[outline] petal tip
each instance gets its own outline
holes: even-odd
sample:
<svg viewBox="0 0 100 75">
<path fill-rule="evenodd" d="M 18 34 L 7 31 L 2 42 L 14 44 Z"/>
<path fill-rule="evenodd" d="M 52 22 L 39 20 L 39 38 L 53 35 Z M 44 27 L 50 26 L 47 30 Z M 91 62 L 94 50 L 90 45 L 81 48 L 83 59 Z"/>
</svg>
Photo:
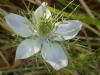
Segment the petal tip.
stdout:
<svg viewBox="0 0 100 75">
<path fill-rule="evenodd" d="M 55 70 L 59 70 L 68 66 L 68 61 L 66 60 L 62 61 L 61 60 L 61 64 L 53 66 L 53 67 Z"/>
<path fill-rule="evenodd" d="M 40 5 L 47 6 L 48 3 L 46 2 L 44 2 Z"/>
</svg>

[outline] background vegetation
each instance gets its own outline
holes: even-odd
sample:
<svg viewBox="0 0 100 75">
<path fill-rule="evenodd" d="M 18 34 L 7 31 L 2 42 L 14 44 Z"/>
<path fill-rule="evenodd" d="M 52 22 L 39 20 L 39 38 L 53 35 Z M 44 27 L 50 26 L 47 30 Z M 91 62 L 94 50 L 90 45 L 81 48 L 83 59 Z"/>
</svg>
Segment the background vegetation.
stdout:
<svg viewBox="0 0 100 75">
<path fill-rule="evenodd" d="M 4 16 L 11 12 L 19 14 L 28 16 L 30 13 L 29 9 L 30 10 L 34 11 L 43 1 L 39 0 L 25 0 L 23 3 L 23 0 L 0 0 L 0 75 L 100 75 L 100 0 L 47 0 L 47 3 L 48 1 L 50 11 L 55 15 L 59 12 L 62 12 L 61 17 L 59 20 L 63 18 L 70 19 L 76 19 L 81 20 L 84 24 L 81 31 L 74 39 L 67 41 L 65 41 L 63 42 L 68 52 L 69 61 L 69 65 L 65 68 L 58 71 L 53 70 L 49 65 L 44 63 L 40 57 L 36 58 L 36 56 L 34 56 L 30 58 L 25 60 L 15 61 L 15 56 L 16 48 L 22 38 L 11 33 L 12 32 L 10 28 L 7 25 L 4 19 Z M 27 11 L 27 10 L 25 6 L 26 5 L 29 10 Z M 30 8 L 28 8 L 29 5 Z"/>
</svg>

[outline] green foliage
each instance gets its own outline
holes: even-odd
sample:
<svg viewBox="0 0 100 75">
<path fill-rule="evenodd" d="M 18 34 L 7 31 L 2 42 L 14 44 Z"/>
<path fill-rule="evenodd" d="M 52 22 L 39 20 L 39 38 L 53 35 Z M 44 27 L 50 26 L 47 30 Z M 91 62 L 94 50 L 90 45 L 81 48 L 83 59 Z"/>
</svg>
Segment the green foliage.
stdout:
<svg viewBox="0 0 100 75">
<path fill-rule="evenodd" d="M 71 14 L 63 11 L 61 14 L 62 16 L 68 19 L 73 19 L 77 20 L 75 19 L 80 20 L 84 23 L 85 23 L 98 26 L 100 25 L 100 20 L 91 18 L 87 16 L 81 16 L 83 15 L 79 16 L 74 15 L 68 16 Z M 60 10 L 50 7 L 49 7 L 52 13 L 56 14 L 56 12 L 60 12 Z"/>
<path fill-rule="evenodd" d="M 58 2 L 64 5 L 66 5 L 66 0 L 55 0 Z"/>
<path fill-rule="evenodd" d="M 51 67 L 50 65 L 46 64 L 41 60 L 44 60 L 40 58 L 34 59 L 36 58 L 32 57 L 31 61 L 30 58 L 24 61 L 25 63 L 24 67 L 22 62 L 21 65 L 17 67 L 13 67 L 11 66 L 8 68 L 3 68 L 2 70 L 0 66 L 0 72 L 4 73 L 2 74 L 4 75 L 8 75 L 10 73 L 15 73 L 13 72 L 20 74 L 18 75 L 23 75 L 23 73 L 32 72 L 33 74 L 31 75 L 100 75 L 100 44 L 100 38 L 98 37 L 94 37 L 94 35 L 91 31 L 91 33 L 86 32 L 87 35 L 84 35 L 80 36 L 80 39 L 75 39 L 68 41 L 63 41 L 63 44 L 64 42 L 66 49 L 64 50 L 68 51 L 68 54 L 69 62 L 68 66 L 63 69 L 62 69 L 58 71 L 54 71 Z M 0 30 L 0 51 L 2 51 L 7 57 L 9 61 L 11 60 L 10 56 L 12 56 L 14 60 L 14 55 L 12 55 L 12 51 L 16 52 L 15 51 L 16 46 L 18 46 L 18 44 L 21 40 L 21 38 L 17 36 L 10 36 L 12 35 L 7 32 L 7 34 L 4 29 Z M 95 27 L 100 25 L 100 20 L 96 19 L 93 19 L 88 16 L 84 16 L 84 15 L 80 13 L 80 15 L 72 15 L 70 16 L 71 13 L 56 9 L 52 7 L 49 7 L 49 8 L 54 15 L 60 12 L 63 12 L 60 15 L 62 16 L 59 18 L 61 21 L 63 16 L 64 18 L 69 19 L 81 20 L 84 23 L 92 25 L 96 26 Z M 51 32 L 53 28 L 52 24 L 52 20 L 50 19 L 51 20 L 47 20 L 47 22 L 45 22 L 42 20 L 41 19 L 41 24 L 39 26 L 39 30 L 40 34 L 44 34 L 46 35 Z M 56 0 L 57 2 L 58 3 L 66 7 L 67 1 L 71 2 L 70 1 L 72 0 Z M 0 24 L 3 24 L 2 26 L 6 26 L 3 28 L 8 28 L 5 23 L 5 21 L 2 21 Z M 33 10 L 29 16 L 30 18 L 33 14 Z M 93 36 L 86 36 L 90 34 L 93 34 Z M 2 19 L 2 17 L 0 15 L 0 22 Z M 74 8 L 71 6 L 69 6 L 69 8 Z M 29 10 L 27 7 L 27 11 L 29 12 Z M 82 39 L 83 37 L 84 36 L 84 39 Z M 91 37 L 92 39 L 88 38 Z M 83 32 L 85 31 L 84 29 Z M 57 20 L 58 21 L 58 17 Z M 4 22 L 4 24 L 2 23 Z M 9 28 L 8 30 L 10 30 Z M 27 61 L 27 65 L 26 63 Z M 99 39 L 96 39 L 97 38 Z"/>
</svg>

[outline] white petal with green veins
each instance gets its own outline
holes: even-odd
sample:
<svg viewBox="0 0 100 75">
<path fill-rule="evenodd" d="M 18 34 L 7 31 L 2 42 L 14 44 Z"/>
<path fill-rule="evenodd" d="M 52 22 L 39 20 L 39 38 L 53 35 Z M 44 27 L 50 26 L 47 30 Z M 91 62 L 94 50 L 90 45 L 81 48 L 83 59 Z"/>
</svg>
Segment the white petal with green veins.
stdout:
<svg viewBox="0 0 100 75">
<path fill-rule="evenodd" d="M 66 55 L 62 47 L 60 47 L 62 46 L 57 43 L 52 43 L 48 42 L 50 43 L 44 43 L 42 50 L 42 56 L 46 62 L 47 62 L 56 70 L 58 70 L 68 65 L 68 60 Z"/>
<path fill-rule="evenodd" d="M 16 53 L 16 59 L 25 59 L 29 57 L 30 57 L 38 52 L 39 52 L 41 44 L 40 45 L 39 39 L 33 39 L 35 40 L 31 39 L 27 39 L 23 41 L 22 41 L 20 45 L 18 47 Z"/>
<path fill-rule="evenodd" d="M 42 6 L 40 6 L 35 10 L 34 15 L 36 22 L 37 24 L 39 22 L 40 18 L 40 17 L 44 17 L 45 16 L 47 20 L 51 15 L 51 13 L 47 7 L 47 3 L 44 2 L 40 5 Z"/>
<path fill-rule="evenodd" d="M 79 32 L 81 30 L 81 27 L 82 27 L 82 22 L 79 21 L 78 20 L 68 20 L 68 21 L 58 22 L 58 23 L 56 23 L 56 26 L 57 26 L 57 30 L 54 32 L 57 33 L 56 36 L 59 36 L 54 38 L 56 40 L 58 40 L 58 41 L 61 40 L 61 38 L 64 38 L 66 40 L 74 38 Z M 57 35 L 58 34 L 58 35 Z"/>
<path fill-rule="evenodd" d="M 5 19 L 9 27 L 17 34 L 23 37 L 28 37 L 32 35 L 32 31 L 31 30 L 32 26 L 29 20 L 26 18 L 16 14 L 11 13 L 9 14 L 6 16 L 5 15 Z"/>
</svg>

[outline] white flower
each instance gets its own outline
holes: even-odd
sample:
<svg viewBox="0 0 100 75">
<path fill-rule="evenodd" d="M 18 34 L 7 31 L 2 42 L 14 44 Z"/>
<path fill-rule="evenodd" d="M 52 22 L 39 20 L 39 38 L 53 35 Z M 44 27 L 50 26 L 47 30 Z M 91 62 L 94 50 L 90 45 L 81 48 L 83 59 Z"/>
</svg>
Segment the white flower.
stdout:
<svg viewBox="0 0 100 75">
<path fill-rule="evenodd" d="M 51 13 L 48 9 L 46 3 L 44 3 L 46 2 L 42 3 L 40 7 L 38 8 L 37 9 L 34 13 L 34 18 L 33 18 L 35 22 L 34 25 L 26 18 L 18 15 L 16 14 L 11 13 L 6 16 L 5 15 L 5 19 L 7 23 L 12 29 L 15 33 L 25 38 L 28 38 L 21 42 L 21 43 L 17 48 L 16 55 L 16 59 L 24 59 L 29 57 L 35 54 L 40 51 L 41 48 L 41 54 L 44 60 L 50 64 L 54 69 L 58 70 L 66 66 L 67 66 L 68 62 L 68 59 L 64 51 L 64 49 L 60 44 L 55 42 L 56 41 L 60 41 L 64 39 L 66 40 L 71 39 L 77 35 L 81 28 L 82 24 L 80 21 L 76 20 L 71 20 L 55 23 L 55 25 L 50 25 L 54 23 L 48 20 L 51 20 Z"/>
</svg>

